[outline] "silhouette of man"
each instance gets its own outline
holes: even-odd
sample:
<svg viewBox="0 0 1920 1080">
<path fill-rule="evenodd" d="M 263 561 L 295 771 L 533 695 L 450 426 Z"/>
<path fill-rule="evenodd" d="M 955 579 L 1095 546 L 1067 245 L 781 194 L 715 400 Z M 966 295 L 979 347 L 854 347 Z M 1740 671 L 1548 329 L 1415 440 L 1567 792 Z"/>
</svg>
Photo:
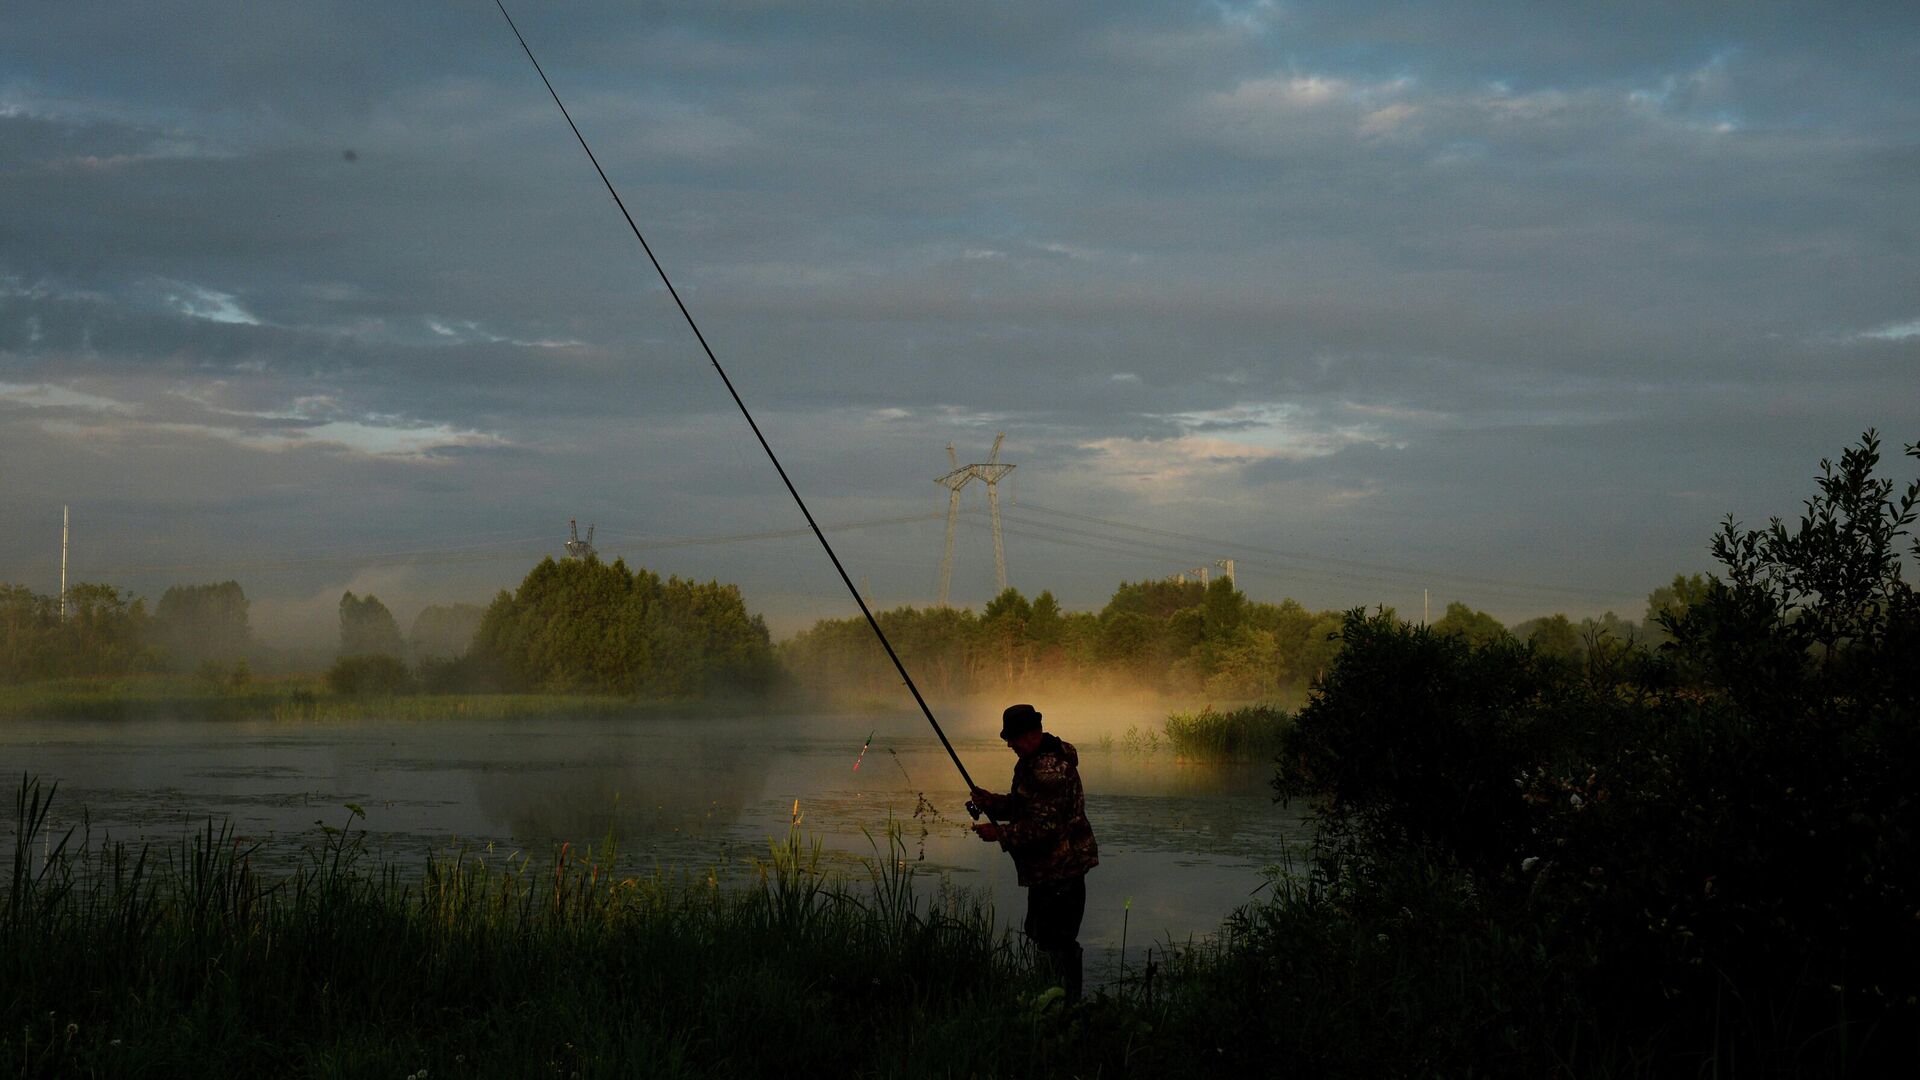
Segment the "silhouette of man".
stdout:
<svg viewBox="0 0 1920 1080">
<path fill-rule="evenodd" d="M 1050 961 L 1070 1002 L 1079 1000 L 1082 984 L 1082 952 L 1077 939 L 1086 904 L 1085 876 L 1098 862 L 1096 841 L 1084 810 L 1084 797 L 1075 747 L 1041 730 L 1042 715 L 1029 704 L 1016 704 L 1004 710 L 1001 737 L 1018 757 L 1009 794 L 999 795 L 975 787 L 970 793 L 975 804 L 999 824 L 984 822 L 972 826 L 983 841 L 997 842 L 1014 857 L 1019 884 L 1028 890 L 1028 910 L 1023 928 L 1032 942 Z"/>
</svg>

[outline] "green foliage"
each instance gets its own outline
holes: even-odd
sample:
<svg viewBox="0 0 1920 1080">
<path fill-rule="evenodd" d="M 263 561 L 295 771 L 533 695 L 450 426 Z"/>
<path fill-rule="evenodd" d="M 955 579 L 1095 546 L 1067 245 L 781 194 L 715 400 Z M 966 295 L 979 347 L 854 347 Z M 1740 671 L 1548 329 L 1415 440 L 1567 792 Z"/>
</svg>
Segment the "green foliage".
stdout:
<svg viewBox="0 0 1920 1080">
<path fill-rule="evenodd" d="M 1514 636 L 1528 643 L 1542 656 L 1565 662 L 1577 662 L 1586 651 L 1580 631 L 1564 614 L 1555 614 L 1515 626 L 1513 630 Z"/>
<path fill-rule="evenodd" d="M 343 657 L 380 656 L 399 658 L 405 654 L 397 624 L 390 611 L 371 593 L 361 599 L 349 591 L 344 593 L 339 605 L 340 645 L 339 655 Z"/>
<path fill-rule="evenodd" d="M 1222 760 L 1251 760 L 1271 757 L 1281 747 L 1283 736 L 1294 718 L 1284 710 L 1268 704 L 1218 712 L 1209 706 L 1196 713 L 1172 713 L 1163 721 L 1166 744 L 1182 757 Z"/>
<path fill-rule="evenodd" d="M 1205 595 L 1205 588 L 1197 582 L 1156 579 L 1136 583 L 1122 582 L 1100 614 L 1103 619 L 1125 614 L 1135 614 L 1161 620 L 1169 619 L 1175 612 L 1201 604 Z"/>
<path fill-rule="evenodd" d="M 165 590 L 155 608 L 150 637 L 175 670 L 191 670 L 209 662 L 227 665 L 246 656 L 254 644 L 249 623 L 249 603 L 239 583 L 232 581 L 192 586 L 176 585 Z"/>
<path fill-rule="evenodd" d="M 423 664 L 431 660 L 444 661 L 455 659 L 467 653 L 485 615 L 485 608 L 475 604 L 456 603 L 449 605 L 430 605 L 422 609 L 413 622 L 407 641 L 410 655 L 416 664 Z"/>
<path fill-rule="evenodd" d="M 1100 613 L 1062 612 L 1050 591 L 1029 602 L 1016 588 L 1003 591 L 978 615 L 968 610 L 899 608 L 875 616 L 922 688 L 942 695 L 1018 687 L 1029 689 L 1052 681 L 1148 687 L 1205 694 L 1214 698 L 1263 699 L 1304 685 L 1324 668 L 1339 643 L 1331 638 L 1339 623 L 1334 613 L 1311 614 L 1291 600 L 1278 605 L 1251 602 L 1224 577 L 1204 588 L 1194 581 L 1122 583 Z M 780 645 L 780 660 L 795 684 L 817 696 L 864 699 L 891 691 L 899 679 L 862 618 L 823 620 Z"/>
<path fill-rule="evenodd" d="M 144 604 L 111 585 L 82 583 L 69 588 L 66 619 L 60 617 L 59 598 L 35 594 L 23 586 L 0 584 L 0 682 L 84 676 L 120 675 L 156 669 L 162 659 L 149 642 L 151 623 Z"/>
<path fill-rule="evenodd" d="M 1696 604 L 1705 599 L 1712 579 L 1702 572 L 1690 575 L 1676 574 L 1671 583 L 1657 588 L 1650 593 L 1643 625 L 1651 630 L 1681 617 Z"/>
<path fill-rule="evenodd" d="M 325 681 L 329 689 L 338 694 L 354 696 L 406 694 L 415 690 L 414 679 L 403 662 L 395 656 L 374 654 L 341 657 L 326 672 Z"/>
<path fill-rule="evenodd" d="M 1911 793 L 1920 762 L 1920 602 L 1901 574 L 1920 488 L 1875 479 L 1879 444 L 1871 431 L 1823 473 L 1799 523 L 1749 531 L 1728 520 L 1711 544 L 1721 576 L 1677 582 L 1675 604 L 1655 613 L 1672 640 L 1654 653 L 1592 637 L 1580 664 L 1507 641 L 1471 642 L 1350 612 L 1342 655 L 1285 740 L 1278 789 L 1318 805 L 1316 888 L 1332 899 L 1325 918 L 1386 930 L 1397 904 L 1427 938 L 1457 937 L 1490 954 L 1519 941 L 1538 952 L 1476 975 L 1478 989 L 1516 1005 L 1523 1045 L 1477 1047 L 1479 1061 L 1516 1051 L 1515 1068 L 1537 1073 L 1580 1046 L 1623 1069 L 1810 1074 L 1877 1073 L 1886 1062 L 1911 1059 L 1920 1022 L 1920 802 Z M 1413 994 L 1394 1009 L 1444 1013 L 1446 1001 Z M 1438 906 L 1421 880 L 1444 881 L 1460 900 Z M 1558 1005 L 1545 1009 L 1537 996 L 1558 981 Z"/>
<path fill-rule="evenodd" d="M 1345 647 L 1286 737 L 1278 788 L 1284 797 L 1324 796 L 1328 801 L 1325 823 L 1329 832 L 1373 851 L 1432 850 L 1480 867 L 1499 863 L 1524 830 L 1512 781 L 1540 744 L 1540 702 L 1554 687 L 1530 650 L 1505 634 L 1477 647 L 1464 635 L 1404 624 L 1384 613 L 1370 616 L 1357 609 L 1347 613 L 1341 633 Z"/>
<path fill-rule="evenodd" d="M 1471 644 L 1478 645 L 1505 640 L 1511 637 L 1504 625 L 1488 613 L 1469 608 L 1466 604 L 1457 601 L 1448 604 L 1442 617 L 1431 625 L 1434 633 L 1459 638 Z"/>
<path fill-rule="evenodd" d="M 470 660 L 497 675 L 507 688 L 603 692 L 650 696 L 690 696 L 715 692 L 757 693 L 770 687 L 776 672 L 769 635 L 761 618 L 748 612 L 737 586 L 662 578 L 646 569 L 630 571 L 622 561 L 546 560 L 533 569 L 514 593 L 502 592 L 487 610 L 474 637 Z"/>
</svg>

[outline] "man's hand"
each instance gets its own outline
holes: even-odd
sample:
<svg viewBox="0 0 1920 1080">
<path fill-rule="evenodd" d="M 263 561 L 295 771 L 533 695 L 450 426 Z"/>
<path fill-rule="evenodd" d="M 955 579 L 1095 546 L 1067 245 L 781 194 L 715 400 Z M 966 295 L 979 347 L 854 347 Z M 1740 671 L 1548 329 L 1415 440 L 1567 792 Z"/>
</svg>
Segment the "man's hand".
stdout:
<svg viewBox="0 0 1920 1080">
<path fill-rule="evenodd" d="M 969 796 L 971 801 L 980 806 L 984 806 L 995 798 L 993 794 L 983 789 L 976 787 L 972 787 L 969 792 Z"/>
<path fill-rule="evenodd" d="M 1001 840 L 1000 827 L 992 822 L 982 822 L 972 826 L 973 831 L 985 842 L 996 843 Z"/>
</svg>

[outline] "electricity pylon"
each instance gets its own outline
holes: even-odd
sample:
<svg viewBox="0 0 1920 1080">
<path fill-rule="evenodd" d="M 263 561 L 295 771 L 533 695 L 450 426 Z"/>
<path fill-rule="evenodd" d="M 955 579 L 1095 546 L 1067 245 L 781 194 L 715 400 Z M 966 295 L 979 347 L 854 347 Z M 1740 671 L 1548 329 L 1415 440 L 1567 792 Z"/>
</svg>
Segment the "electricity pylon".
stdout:
<svg viewBox="0 0 1920 1080">
<path fill-rule="evenodd" d="M 577 519 L 569 519 L 570 537 L 565 543 L 565 549 L 569 557 L 585 559 L 598 556 L 592 542 L 596 525 L 590 524 L 586 539 L 584 541 L 580 538 L 577 527 Z"/>
<path fill-rule="evenodd" d="M 1001 432 L 997 434 L 987 461 L 959 466 L 954 446 L 950 443 L 947 448 L 951 467 L 950 471 L 934 480 L 951 491 L 939 591 L 939 607 L 948 607 L 954 536 L 961 490 L 969 482 L 977 478 L 986 485 L 990 510 L 995 560 L 997 591 L 1005 591 L 1007 584 L 997 485 L 1016 466 L 998 462 L 998 456 L 1005 435 Z"/>
<path fill-rule="evenodd" d="M 1184 583 L 1190 575 L 1196 577 L 1204 587 L 1210 584 L 1210 573 L 1213 566 L 1223 570 L 1229 583 L 1237 585 L 1236 576 L 1236 564 L 1234 558 L 1220 558 L 1209 564 L 1182 571 L 1172 576 L 1172 580 Z"/>
</svg>

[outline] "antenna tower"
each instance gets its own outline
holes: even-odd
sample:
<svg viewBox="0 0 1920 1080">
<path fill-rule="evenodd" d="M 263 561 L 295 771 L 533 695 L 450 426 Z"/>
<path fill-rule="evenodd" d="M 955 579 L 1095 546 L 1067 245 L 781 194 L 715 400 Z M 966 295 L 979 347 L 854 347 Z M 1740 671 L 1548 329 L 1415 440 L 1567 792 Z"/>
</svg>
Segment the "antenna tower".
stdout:
<svg viewBox="0 0 1920 1080">
<path fill-rule="evenodd" d="M 577 527 L 577 519 L 569 519 L 570 535 L 564 546 L 569 557 L 584 559 L 597 557 L 597 552 L 593 545 L 593 538 L 596 525 L 590 524 L 586 539 L 582 540 L 579 535 Z"/>
<path fill-rule="evenodd" d="M 67 610 L 68 582 L 69 513 L 69 507 L 63 504 L 63 520 L 61 550 L 61 577 L 59 601 L 59 620 L 64 622 Z"/>
<path fill-rule="evenodd" d="M 1005 591 L 1007 584 L 997 486 L 998 482 L 1014 470 L 1015 465 L 998 462 L 998 457 L 1004 438 L 1003 432 L 997 434 L 986 462 L 959 466 L 954 446 L 950 443 L 947 448 L 951 470 L 934 481 L 950 490 L 950 498 L 939 591 L 939 607 L 947 607 L 949 600 L 954 535 L 961 491 L 968 482 L 977 479 L 986 485 L 991 517 L 997 587 L 997 591 Z"/>
</svg>

